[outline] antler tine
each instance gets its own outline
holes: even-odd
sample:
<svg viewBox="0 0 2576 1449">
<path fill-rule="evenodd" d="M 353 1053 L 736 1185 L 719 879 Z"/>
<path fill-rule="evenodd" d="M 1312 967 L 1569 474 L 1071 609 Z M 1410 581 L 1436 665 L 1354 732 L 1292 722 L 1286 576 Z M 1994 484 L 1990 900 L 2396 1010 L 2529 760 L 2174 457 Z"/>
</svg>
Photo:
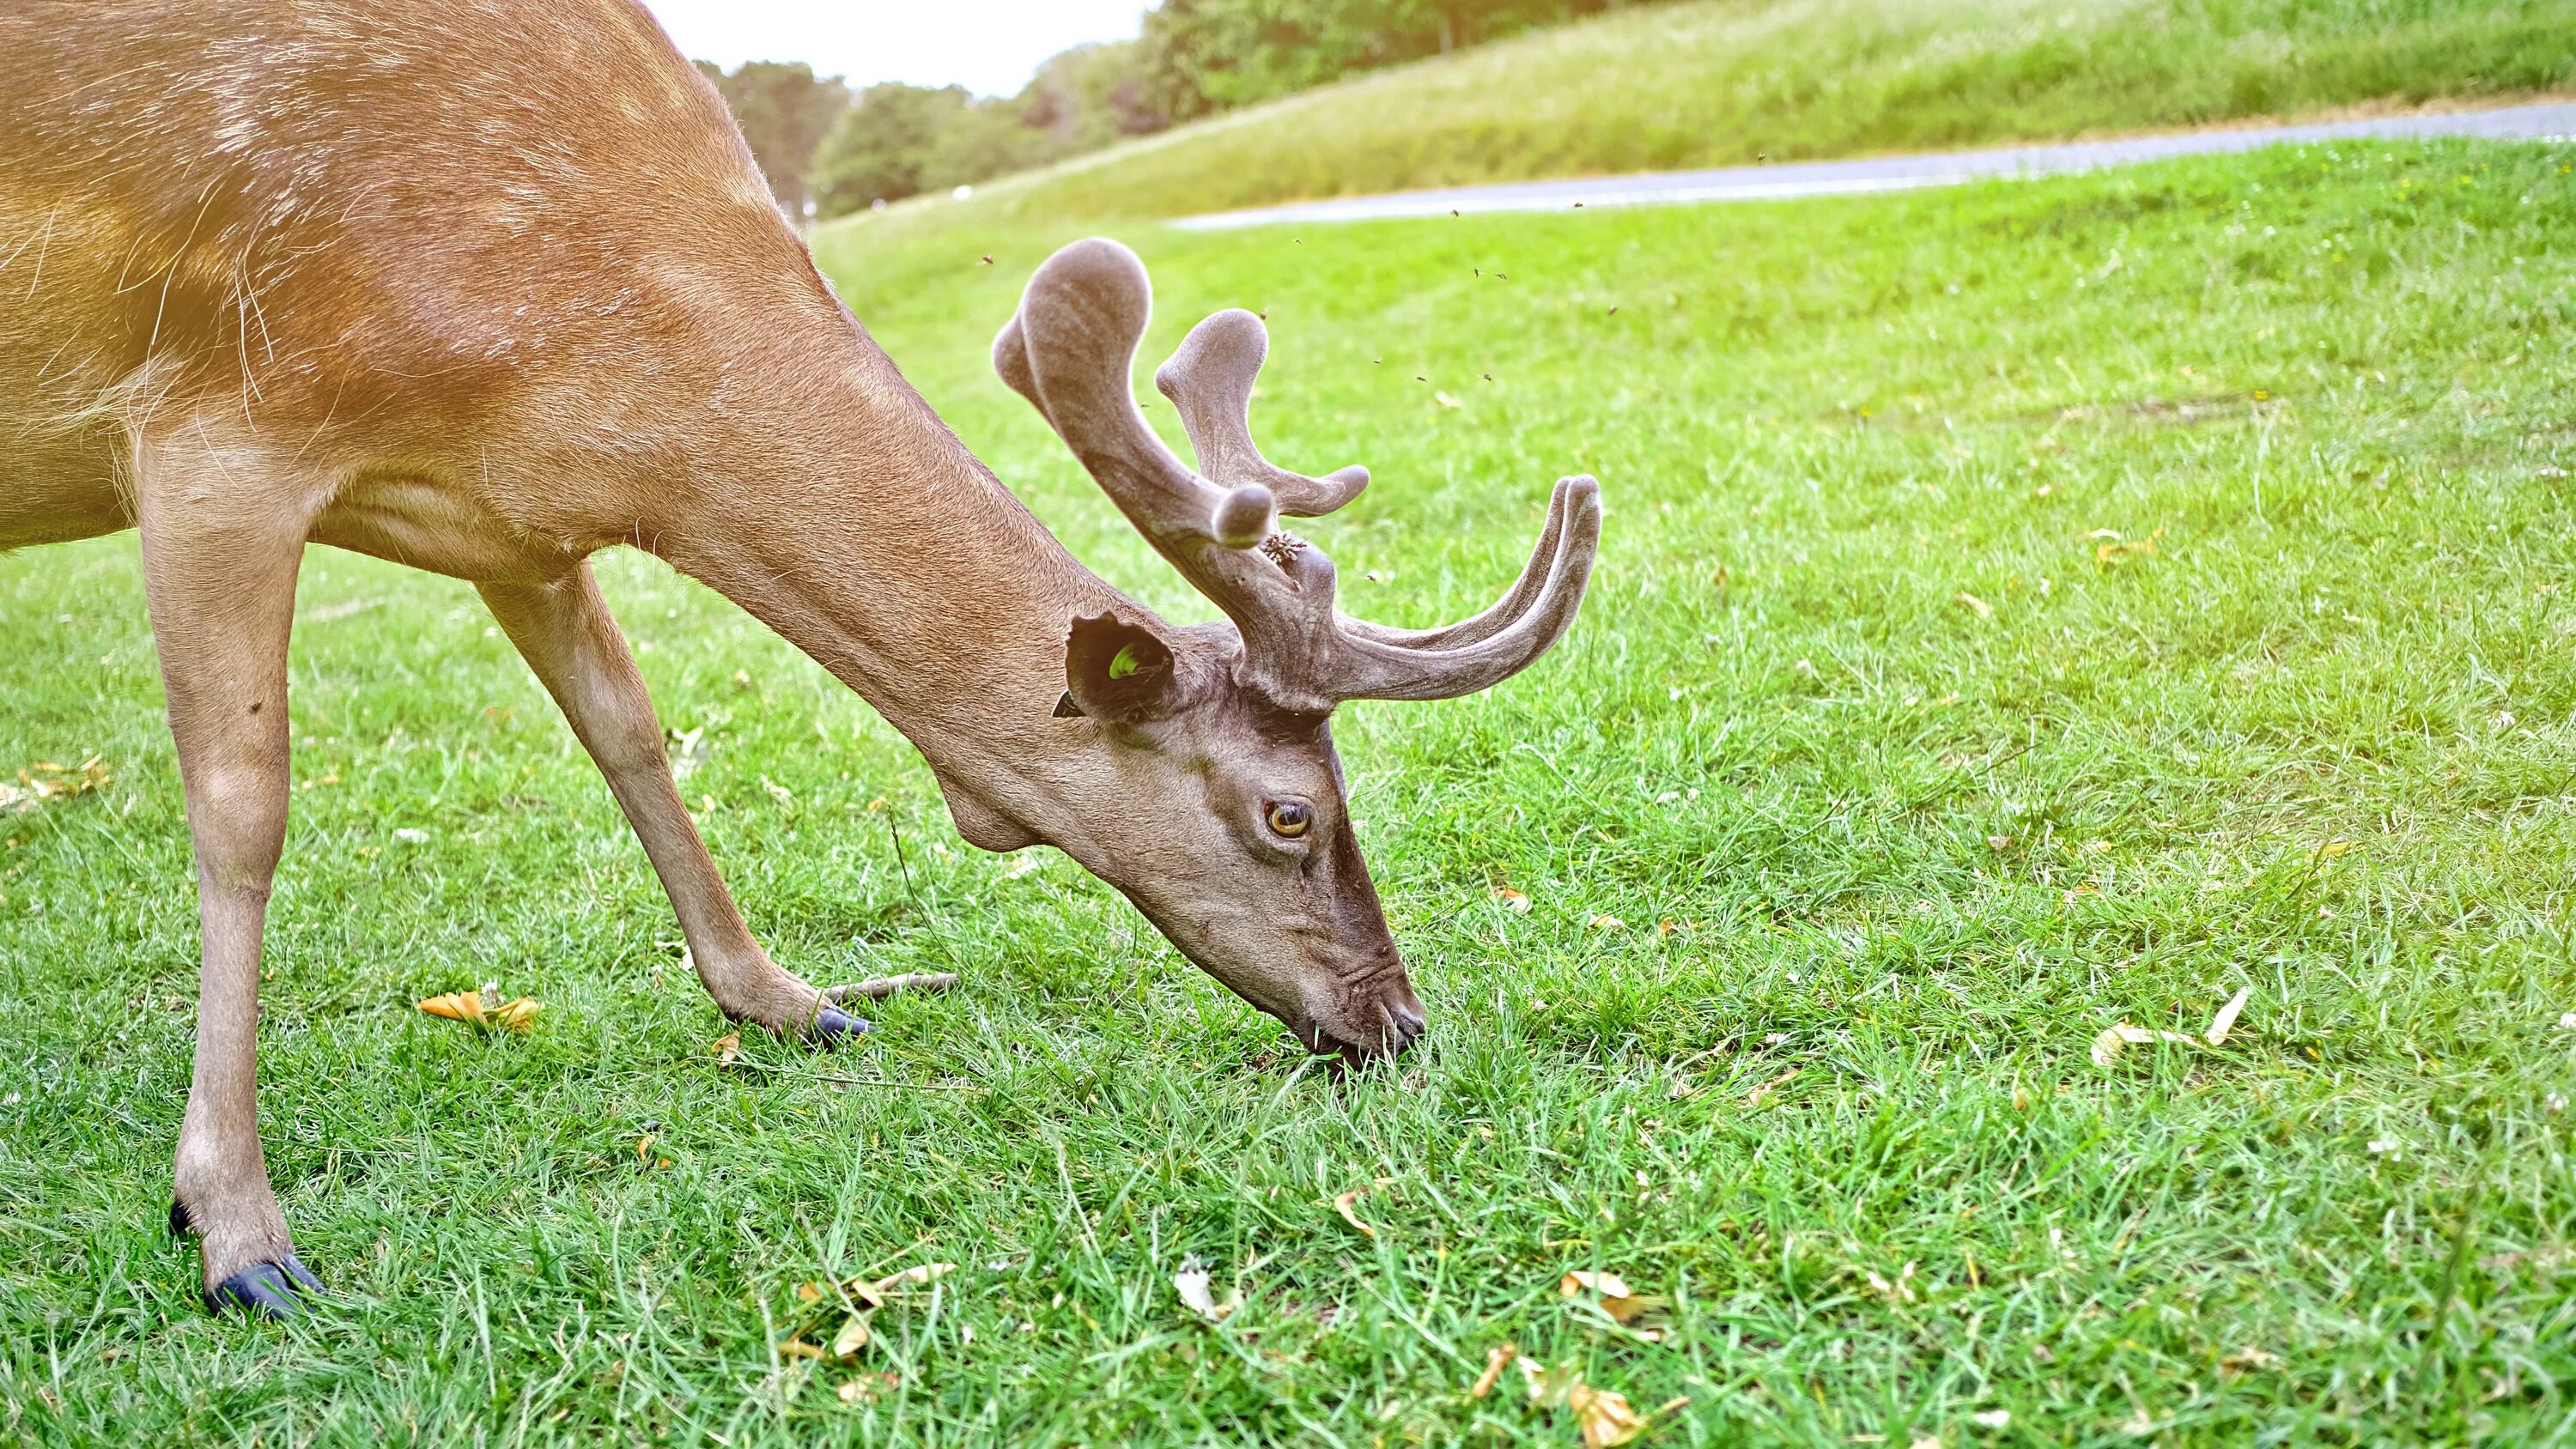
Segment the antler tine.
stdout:
<svg viewBox="0 0 2576 1449">
<path fill-rule="evenodd" d="M 1201 320 L 1154 377 L 1158 390 L 1174 403 L 1198 458 L 1200 473 L 1220 486 L 1235 488 L 1255 484 L 1268 488 L 1280 513 L 1301 517 L 1323 516 L 1347 504 L 1368 485 L 1368 469 L 1354 465 L 1317 479 L 1279 468 L 1262 455 L 1249 430 L 1248 413 L 1251 394 L 1269 347 L 1266 328 L 1257 316 L 1241 309 L 1226 309 Z"/>
<path fill-rule="evenodd" d="M 1558 483 L 1551 515 L 1552 558 L 1540 582 L 1531 590 L 1538 560 L 1497 607 L 1454 629 L 1486 628 L 1481 637 L 1449 647 L 1425 647 L 1421 641 L 1451 633 L 1437 629 L 1410 637 L 1345 618 L 1338 620 L 1337 647 L 1325 688 L 1339 699 L 1425 700 L 1456 697 L 1485 689 L 1534 663 L 1573 623 L 1597 553 L 1601 516 L 1598 483 L 1580 474 Z M 1551 538 L 1543 537 L 1540 550 L 1548 552 Z"/>
<path fill-rule="evenodd" d="M 1448 649 L 1479 642 L 1507 628 L 1525 614 L 1558 563 L 1558 548 L 1575 479 L 1561 479 L 1553 490 L 1542 533 L 1526 565 L 1508 592 L 1479 615 L 1447 625 L 1423 630 L 1396 629 L 1357 619 L 1346 619 L 1343 626 L 1350 634 L 1379 643 L 1414 649 Z"/>
<path fill-rule="evenodd" d="M 1096 238 L 1064 247 L 1031 278 L 1019 310 L 996 339 L 993 361 L 1004 381 L 1034 404 L 1131 520 L 1155 543 L 1216 536 L 1215 518 L 1226 496 L 1193 474 L 1156 438 L 1137 409 L 1127 375 L 1151 312 L 1150 282 L 1134 253 L 1113 242 Z"/>
<path fill-rule="evenodd" d="M 1265 677 L 1282 681 L 1274 696 L 1294 708 L 1329 708 L 1329 701 L 1285 683 L 1311 672 L 1295 641 L 1315 638 L 1329 627 L 1333 597 L 1329 562 L 1306 550 L 1325 570 L 1319 581 L 1287 558 L 1252 551 L 1270 537 L 1276 498 L 1265 483 L 1253 481 L 1222 489 L 1197 476 L 1162 443 L 1139 412 L 1127 379 L 1151 310 L 1150 282 L 1134 253 L 1114 242 L 1095 238 L 1066 246 L 1039 268 L 1026 289 L 1020 309 L 996 340 L 993 360 L 1004 381 L 1038 408 L 1112 500 L 1177 570 L 1230 617 L 1245 640 L 1247 677 L 1256 657 L 1276 666 Z"/>
</svg>

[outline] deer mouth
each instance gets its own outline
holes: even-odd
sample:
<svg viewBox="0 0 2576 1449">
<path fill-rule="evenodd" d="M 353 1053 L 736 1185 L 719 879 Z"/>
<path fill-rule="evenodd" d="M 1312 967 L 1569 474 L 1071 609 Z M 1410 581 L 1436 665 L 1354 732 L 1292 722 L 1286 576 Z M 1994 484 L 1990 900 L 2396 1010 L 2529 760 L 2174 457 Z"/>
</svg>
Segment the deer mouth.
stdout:
<svg viewBox="0 0 2576 1449">
<path fill-rule="evenodd" d="M 1338 1056 L 1349 1067 L 1398 1057 L 1428 1032 L 1427 1013 L 1407 982 L 1400 979 L 1392 983 L 1355 992 L 1351 1003 L 1353 1020 L 1370 1024 L 1357 1030 L 1331 1027 L 1310 1017 L 1288 1022 L 1293 1033 L 1314 1053 Z"/>
</svg>

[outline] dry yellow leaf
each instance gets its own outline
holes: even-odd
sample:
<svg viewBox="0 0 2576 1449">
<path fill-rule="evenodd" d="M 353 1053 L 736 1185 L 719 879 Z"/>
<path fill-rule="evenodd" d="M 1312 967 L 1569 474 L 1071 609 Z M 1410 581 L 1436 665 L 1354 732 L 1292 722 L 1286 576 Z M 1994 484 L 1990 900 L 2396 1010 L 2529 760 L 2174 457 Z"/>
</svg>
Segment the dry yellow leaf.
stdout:
<svg viewBox="0 0 2576 1449">
<path fill-rule="evenodd" d="M 1590 919 L 1590 926 L 1595 930 L 1607 933 L 1617 933 L 1626 930 L 1625 922 L 1619 918 L 1605 914 L 1594 914 Z"/>
<path fill-rule="evenodd" d="M 1572 1299 L 1587 1290 L 1604 1297 L 1625 1298 L 1631 1294 L 1631 1287 L 1616 1273 L 1585 1270 L 1574 1270 L 1566 1273 L 1560 1281 L 1560 1296 Z"/>
<path fill-rule="evenodd" d="M 2217 1012 L 2205 1034 L 2206 1041 L 2212 1046 L 2220 1046 L 2226 1042 L 2239 1016 L 2250 999 L 2250 986 L 2239 990 Z"/>
<path fill-rule="evenodd" d="M 800 1303 L 815 1304 L 821 1300 L 825 1285 L 809 1281 L 797 1285 L 793 1293 Z"/>
<path fill-rule="evenodd" d="M 1798 1074 L 1799 1068 L 1791 1067 L 1769 1080 L 1755 1087 L 1746 1097 L 1745 1106 L 1748 1110 L 1759 1107 L 1768 1097 Z"/>
<path fill-rule="evenodd" d="M 1568 1392 L 1567 1405 L 1577 1417 L 1585 1449 L 1600 1449 L 1630 1443 L 1643 1433 L 1645 1425 L 1621 1393 L 1593 1388 L 1577 1379 Z"/>
<path fill-rule="evenodd" d="M 1955 603 L 1968 609 L 1982 619 L 1992 619 L 1994 611 L 1992 605 L 1972 593 L 1961 591 L 1955 597 Z"/>
<path fill-rule="evenodd" d="M 542 1005 L 532 998 L 520 997 L 492 1010 L 489 1014 L 490 1024 L 515 1033 L 523 1033 L 531 1029 L 535 1018 L 542 1009 Z"/>
<path fill-rule="evenodd" d="M 1367 1192 L 1368 1188 L 1357 1188 L 1338 1195 L 1334 1200 L 1334 1206 L 1339 1215 L 1349 1224 L 1366 1235 L 1375 1238 L 1378 1231 L 1356 1215 L 1353 1205 L 1358 1197 Z"/>
<path fill-rule="evenodd" d="M 737 1031 L 728 1033 L 714 1042 L 713 1049 L 720 1067 L 732 1065 L 740 1057 L 740 1035 Z"/>
<path fill-rule="evenodd" d="M 51 801 L 76 797 L 105 787 L 113 778 L 100 756 L 92 755 L 75 768 L 50 761 L 37 761 L 18 772 L 16 784 L 0 780 L 0 813 L 25 813 L 35 811 Z"/>
<path fill-rule="evenodd" d="M 417 1003 L 419 1010 L 430 1015 L 463 1021 L 479 1026 L 487 1024 L 489 1020 L 478 990 L 459 993 L 450 993 L 422 1000 Z"/>
<path fill-rule="evenodd" d="M 861 1314 L 853 1312 L 849 1315 L 832 1342 L 830 1352 L 834 1359 L 849 1359 L 869 1342 L 870 1335 L 866 1320 Z"/>
<path fill-rule="evenodd" d="M 777 1352 L 781 1358 L 811 1358 L 819 1360 L 829 1358 L 825 1350 L 805 1341 L 800 1337 L 793 1337 L 778 1345 Z"/>
<path fill-rule="evenodd" d="M 2097 565 L 2107 566 L 2133 556 L 2157 556 L 2158 542 L 2164 531 L 2161 526 L 2145 539 L 2098 543 L 2093 551 Z"/>
<path fill-rule="evenodd" d="M 1507 909 L 1519 914 L 1528 914 L 1532 908 L 1530 898 L 1522 892 L 1506 887 L 1498 887 L 1492 893 L 1492 897 Z"/>
<path fill-rule="evenodd" d="M 653 1134 L 648 1133 L 641 1137 L 636 1148 L 636 1156 L 640 1162 L 648 1161 L 651 1149 L 656 1139 Z"/>
<path fill-rule="evenodd" d="M 1504 1370 L 1519 1354 L 1516 1344 L 1507 1342 L 1490 1349 L 1485 1368 L 1467 1395 L 1472 1400 L 1481 1400 L 1492 1390 Z"/>
</svg>

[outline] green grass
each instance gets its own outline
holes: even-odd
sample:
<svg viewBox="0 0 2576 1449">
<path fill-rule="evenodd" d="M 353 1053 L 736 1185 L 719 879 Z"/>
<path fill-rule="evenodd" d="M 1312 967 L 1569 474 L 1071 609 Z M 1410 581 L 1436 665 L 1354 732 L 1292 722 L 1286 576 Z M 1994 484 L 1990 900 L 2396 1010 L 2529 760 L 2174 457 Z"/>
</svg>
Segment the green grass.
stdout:
<svg viewBox="0 0 2576 1449">
<path fill-rule="evenodd" d="M 715 1066 L 720 1018 L 679 964 L 667 907 L 588 763 L 463 586 L 316 549 L 294 656 L 297 812 L 274 914 L 262 1068 L 269 1158 L 304 1254 L 338 1290 L 329 1309 L 283 1329 L 207 1318 L 161 1221 L 188 1064 L 195 945 L 186 852 L 130 538 L 0 559 L 0 764 L 104 754 L 115 783 L 0 827 L 0 1440 L 47 1443 L 1572 1444 L 1571 1424 L 1466 1388 L 1504 1340 L 1669 1414 L 1651 1444 L 2551 1443 L 2576 1423 L 2576 1194 L 2562 1094 L 2575 1093 L 2576 657 L 2576 148 L 2367 145 L 2184 162 L 2110 176 L 1867 199 L 1204 235 L 1133 231 L 1163 290 L 1149 364 L 1211 307 L 1266 307 L 1278 341 L 1256 421 L 1291 465 L 1372 464 L 1377 488 L 1322 526 L 1359 612 L 1415 624 L 1479 604 L 1515 561 L 1554 475 L 1596 471 L 1611 505 L 1602 566 L 1578 631 L 1532 673 L 1474 700 L 1344 711 L 1358 816 L 1436 1033 L 1395 1068 L 1332 1079 L 1058 857 L 986 858 L 955 841 L 919 761 L 855 700 L 723 602 L 629 555 L 604 570 L 669 721 L 712 747 L 685 787 L 758 931 L 814 980 L 960 966 L 959 993 L 889 1004 L 876 1039 L 833 1058 L 748 1040 L 756 1073 Z M 834 261 L 855 308 L 968 440 L 1103 572 L 1178 613 L 1204 617 L 981 359 L 1043 241 L 999 239 L 990 268 L 950 237 Z M 812 1318 L 794 1284 L 931 1260 L 965 1265 L 916 1306 L 888 1308 L 855 1369 L 780 1362 L 772 1346 Z M 548 1004 L 530 1037 L 488 1039 L 418 1014 L 413 999 L 495 978 Z M 1580 1266 L 1672 1300 L 1662 1343 L 1627 1338 L 1555 1291 Z M 2195 1031 L 2240 986 L 2253 1002 L 2224 1049 L 2140 1048 L 2106 1071 L 2086 1049 L 2113 1022 Z M 1221 1328 L 1194 1322 L 1169 1285 L 1189 1254 L 1246 1302 Z M 2097 561 L 2100 529 L 2156 549 Z"/>
<path fill-rule="evenodd" d="M 844 224 L 859 233 L 937 230 L 960 218 L 1018 224 L 1186 215 L 1288 200 L 1459 184 L 1912 151 L 2303 115 L 2358 105 L 2381 107 L 2576 90 L 2576 12 L 2559 0 L 2091 0 L 1700 0 L 1638 8 L 1326 87 L 983 187 L 969 203 L 925 199 Z"/>
</svg>

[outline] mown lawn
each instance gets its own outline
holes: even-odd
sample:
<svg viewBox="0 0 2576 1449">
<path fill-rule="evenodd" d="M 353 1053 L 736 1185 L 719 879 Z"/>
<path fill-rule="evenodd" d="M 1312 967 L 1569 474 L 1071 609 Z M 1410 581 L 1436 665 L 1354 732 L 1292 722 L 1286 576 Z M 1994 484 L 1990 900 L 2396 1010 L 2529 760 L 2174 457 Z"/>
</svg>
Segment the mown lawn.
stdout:
<svg viewBox="0 0 2576 1449">
<path fill-rule="evenodd" d="M 2576 91 L 2576 11 L 2558 0 L 1920 0 L 1697 0 L 1638 6 L 1309 91 L 985 186 L 962 205 L 944 196 L 907 203 L 850 224 L 863 231 L 911 235 L 965 218 L 1033 225 L 1103 217 L 1171 217 L 1310 198 L 1460 184 L 1943 149 L 2449 102 L 2470 103 Z"/>
<path fill-rule="evenodd" d="M 130 538 L 0 559 L 0 766 L 101 755 L 114 782 L 0 825 L 0 1439 L 50 1443 L 1573 1444 L 1572 1417 L 1469 1388 L 1504 1341 L 1653 1410 L 1648 1444 L 2548 1443 L 2576 1434 L 2571 1168 L 2576 830 L 2576 148 L 2357 145 L 2198 161 L 2093 178 L 1858 200 L 1190 235 L 1130 230 L 1163 289 L 1149 363 L 1214 306 L 1266 308 L 1278 342 L 1255 420 L 1285 462 L 1375 467 L 1373 492 L 1321 526 L 1358 611 L 1420 623 L 1475 607 L 1514 565 L 1558 472 L 1597 472 L 1611 504 L 1603 565 L 1577 633 L 1541 667 L 1475 700 L 1346 710 L 1341 734 L 1366 839 L 1436 1030 L 1396 1067 L 1336 1077 L 1170 952 L 1112 895 L 1045 851 L 994 859 L 955 841 L 925 769 L 859 702 L 723 602 L 632 556 L 605 569 L 671 725 L 700 734 L 684 785 L 757 930 L 814 980 L 956 966 L 958 993 L 889 1003 L 869 1044 L 824 1058 L 754 1038 L 731 1069 L 646 864 L 566 730 L 463 586 L 316 549 L 295 654 L 298 810 L 274 916 L 263 1057 L 268 1155 L 303 1251 L 336 1288 L 329 1309 L 282 1329 L 207 1318 L 161 1219 L 188 1064 L 195 936 L 185 847 Z M 856 309 L 975 447 L 1102 571 L 1179 615 L 1203 617 L 982 359 L 1046 238 L 996 232 L 826 255 Z M 882 1312 L 853 1364 L 780 1358 L 778 1344 L 838 1328 L 796 1285 L 931 1262 L 960 1269 Z M 416 997 L 491 981 L 547 1003 L 530 1036 L 482 1037 L 414 1011 Z M 2251 1000 L 2224 1047 L 2135 1046 L 2105 1069 L 2087 1051 L 2116 1022 L 2195 1033 L 2240 988 Z M 1668 1300 L 1649 1342 L 1557 1292 L 1586 1267 Z M 1171 1285 L 1192 1256 L 1243 1306 L 1219 1327 L 1197 1321 Z"/>
</svg>

